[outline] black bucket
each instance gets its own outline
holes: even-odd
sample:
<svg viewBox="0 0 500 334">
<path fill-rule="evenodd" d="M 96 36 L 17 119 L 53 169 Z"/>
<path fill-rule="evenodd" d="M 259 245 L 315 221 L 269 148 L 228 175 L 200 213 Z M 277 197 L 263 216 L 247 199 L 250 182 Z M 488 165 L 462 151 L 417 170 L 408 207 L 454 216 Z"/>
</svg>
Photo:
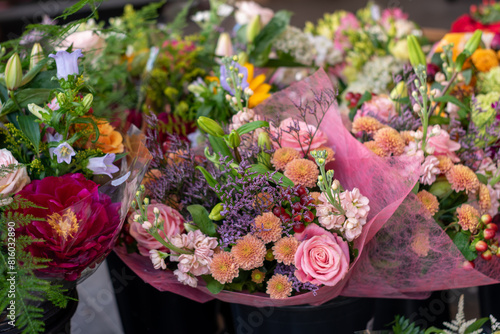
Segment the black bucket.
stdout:
<svg viewBox="0 0 500 334">
<path fill-rule="evenodd" d="M 301 306 L 279 307 L 267 307 L 259 308 L 237 304 L 231 304 L 234 326 L 234 333 L 239 334 L 274 334 L 278 333 L 297 334 L 321 334 L 325 333 L 348 334 L 363 330 L 367 328 L 367 324 L 373 317 L 375 310 L 374 299 L 338 297 L 333 300 L 322 305 L 316 306 L 305 305 Z"/>
<path fill-rule="evenodd" d="M 45 302 L 37 306 L 43 309 L 44 313 L 41 319 L 45 324 L 45 329 L 44 333 L 49 334 L 71 334 L 71 319 L 76 311 L 78 304 L 77 300 L 70 300 L 68 303 L 66 308 L 61 309 L 49 302 Z M 0 317 L 0 334 L 20 334 L 22 331 L 15 327 L 9 325 L 4 313 Z M 76 288 L 73 288 L 66 293 L 71 297 L 77 299 L 78 295 Z"/>
</svg>

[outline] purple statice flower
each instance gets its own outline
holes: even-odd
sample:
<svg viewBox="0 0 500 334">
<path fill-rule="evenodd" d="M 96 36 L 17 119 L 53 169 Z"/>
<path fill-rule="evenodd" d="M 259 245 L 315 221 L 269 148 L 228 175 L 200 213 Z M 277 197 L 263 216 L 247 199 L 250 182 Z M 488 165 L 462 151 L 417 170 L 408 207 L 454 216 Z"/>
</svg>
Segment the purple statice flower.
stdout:
<svg viewBox="0 0 500 334">
<path fill-rule="evenodd" d="M 79 73 L 78 62 L 78 58 L 83 56 L 82 52 L 79 48 L 70 53 L 66 51 L 58 51 L 55 55 L 50 53 L 49 57 L 54 58 L 56 62 L 57 70 L 57 75 L 58 79 L 63 79 L 67 80 L 69 75 L 78 75 Z"/>
<path fill-rule="evenodd" d="M 112 178 L 112 174 L 118 172 L 119 168 L 113 164 L 116 156 L 114 153 L 108 154 L 102 157 L 90 158 L 86 167 L 88 169 L 92 171 L 94 175 L 106 175 Z"/>
<path fill-rule="evenodd" d="M 218 230 L 221 237 L 221 242 L 224 247 L 234 243 L 240 238 L 249 233 L 255 232 L 255 217 L 262 214 L 268 208 L 255 204 L 257 195 L 265 193 L 269 196 L 268 200 L 274 203 L 277 197 L 277 188 L 272 185 L 272 177 L 274 173 L 259 174 L 255 172 L 250 172 L 250 164 L 244 159 L 235 171 L 231 166 L 232 160 L 227 157 L 220 158 L 220 175 L 217 179 L 219 184 L 213 189 L 223 204 L 223 210 L 220 212 L 224 219 Z"/>
<path fill-rule="evenodd" d="M 296 270 L 295 266 L 291 265 L 287 265 L 280 263 L 278 263 L 275 269 L 275 274 L 280 274 L 288 276 L 288 281 L 292 283 L 292 287 L 298 292 L 302 291 L 307 290 L 311 291 L 316 296 L 319 286 L 309 282 L 304 283 L 298 280 L 298 279 L 294 274 Z"/>
<path fill-rule="evenodd" d="M 232 61 L 231 63 L 222 65 L 220 71 L 220 80 L 222 88 L 227 91 L 232 95 L 236 94 L 235 93 L 235 85 L 231 76 L 229 68 L 231 66 L 238 69 L 238 72 L 234 76 L 237 80 L 236 86 L 240 86 L 242 91 L 249 86 L 248 80 L 248 70 L 243 66 L 236 62 Z M 237 74 L 243 74 L 243 78 L 239 78 Z M 231 83 L 227 82 L 231 80 Z"/>
<path fill-rule="evenodd" d="M 398 131 L 415 131 L 422 125 L 421 120 L 418 116 L 413 113 L 410 109 L 406 107 L 402 112 L 401 115 L 395 115 L 391 117 L 388 122 L 388 125 Z"/>
<path fill-rule="evenodd" d="M 73 156 L 77 155 L 76 154 L 73 148 L 66 142 L 62 143 L 54 149 L 53 154 L 55 154 L 57 158 L 57 162 L 60 163 L 65 162 L 70 165 L 72 157 Z"/>
</svg>

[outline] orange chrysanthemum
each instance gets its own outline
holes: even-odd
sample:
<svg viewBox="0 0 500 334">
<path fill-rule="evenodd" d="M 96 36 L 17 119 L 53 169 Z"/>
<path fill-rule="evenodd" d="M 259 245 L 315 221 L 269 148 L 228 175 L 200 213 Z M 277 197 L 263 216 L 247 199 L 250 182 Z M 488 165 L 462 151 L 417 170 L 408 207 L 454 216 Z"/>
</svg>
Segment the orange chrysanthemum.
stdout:
<svg viewBox="0 0 500 334">
<path fill-rule="evenodd" d="M 256 269 L 252 271 L 251 276 L 251 280 L 256 283 L 259 284 L 263 282 L 265 278 L 265 273 L 257 269 Z"/>
<path fill-rule="evenodd" d="M 471 57 L 472 62 L 477 69 L 482 72 L 488 72 L 491 68 L 499 66 L 499 63 L 495 51 L 488 49 L 477 49 Z"/>
<path fill-rule="evenodd" d="M 376 141 L 368 141 L 363 144 L 367 147 L 367 148 L 377 155 L 381 157 L 385 157 L 387 156 L 386 152 L 379 147 L 375 142 Z"/>
<path fill-rule="evenodd" d="M 271 161 L 271 162 L 277 170 L 279 170 L 283 171 L 288 163 L 296 159 L 300 159 L 301 158 L 301 154 L 296 150 L 292 148 L 288 147 L 283 147 L 285 148 L 280 148 L 276 150 L 273 154 Z"/>
<path fill-rule="evenodd" d="M 256 229 L 255 235 L 266 243 L 273 242 L 277 241 L 281 236 L 283 230 L 280 219 L 271 212 L 266 212 L 261 215 L 256 217 L 254 222 Z"/>
<path fill-rule="evenodd" d="M 269 193 L 258 193 L 256 197 L 253 204 L 254 208 L 260 208 L 262 212 L 263 211 L 270 210 L 274 207 L 273 198 Z"/>
<path fill-rule="evenodd" d="M 310 192 L 309 195 L 310 196 L 313 198 L 313 204 L 317 205 L 322 203 L 319 199 L 319 198 L 321 195 L 321 193 L 319 192 Z"/>
<path fill-rule="evenodd" d="M 277 241 L 273 247 L 273 252 L 274 256 L 277 261 L 286 265 L 290 265 L 294 264 L 295 254 L 299 245 L 299 241 L 293 236 L 285 237 Z"/>
<path fill-rule="evenodd" d="M 266 248 L 263 242 L 259 239 L 251 234 L 247 234 L 242 238 L 237 241 L 235 246 L 232 247 L 231 252 L 235 259 L 239 267 L 244 270 L 249 270 L 263 266 L 264 259 L 266 254 Z"/>
<path fill-rule="evenodd" d="M 412 136 L 410 131 L 401 131 L 400 134 L 403 139 L 405 143 L 405 145 L 407 145 L 411 142 L 415 141 L 415 138 Z"/>
<path fill-rule="evenodd" d="M 438 156 L 437 157 L 437 158 L 439 162 L 438 168 L 440 169 L 441 173 L 445 174 L 446 173 L 452 168 L 454 164 L 449 157 L 442 155 Z"/>
<path fill-rule="evenodd" d="M 474 193 L 476 192 L 478 188 L 480 183 L 476 174 L 468 167 L 460 164 L 458 165 L 454 165 L 446 174 L 447 179 L 450 183 L 453 190 L 457 192 L 464 191 L 467 193 L 471 192 Z"/>
<path fill-rule="evenodd" d="M 332 148 L 327 147 L 323 147 L 323 146 L 313 150 L 316 151 L 326 151 L 327 155 L 326 160 L 325 158 L 326 163 L 336 160 L 335 159 L 334 157 L 335 153 Z M 315 160 L 314 159 L 309 152 L 309 157 L 311 160 Z"/>
<path fill-rule="evenodd" d="M 295 185 L 301 185 L 305 187 L 315 187 L 319 173 L 318 167 L 313 161 L 305 159 L 295 159 L 286 165 L 284 175 L 290 179 Z"/>
<path fill-rule="evenodd" d="M 417 197 L 423 205 L 428 211 L 431 215 L 432 216 L 433 216 L 438 212 L 439 208 L 439 202 L 437 198 L 437 197 L 425 190 L 423 190 L 417 193 Z"/>
<path fill-rule="evenodd" d="M 490 209 L 492 204 L 491 199 L 491 195 L 489 190 L 487 186 L 481 183 L 479 187 L 479 206 L 482 212 L 484 212 Z"/>
<path fill-rule="evenodd" d="M 405 142 L 397 130 L 387 127 L 380 130 L 376 132 L 374 136 L 374 140 L 378 147 L 380 147 L 387 155 L 392 154 L 397 156 L 402 154 L 404 152 Z"/>
<path fill-rule="evenodd" d="M 376 119 L 372 117 L 368 116 L 362 116 L 355 119 L 352 124 L 352 131 L 353 133 L 364 132 L 371 134 L 376 133 L 376 132 L 384 127 L 384 125 Z"/>
<path fill-rule="evenodd" d="M 276 274 L 267 282 L 267 288 L 266 293 L 269 294 L 271 299 L 284 299 L 291 296 L 292 288 L 292 283 L 289 281 L 287 276 L 280 274 Z"/>
<path fill-rule="evenodd" d="M 239 273 L 239 267 L 234 256 L 228 252 L 222 252 L 214 254 L 210 267 L 211 273 L 214 279 L 222 284 L 231 283 L 234 278 L 238 277 Z"/>
<path fill-rule="evenodd" d="M 474 207 L 468 204 L 464 204 L 457 209 L 458 223 L 464 230 L 470 230 L 473 234 L 477 232 L 477 227 L 479 223 L 480 214 Z"/>
<path fill-rule="evenodd" d="M 417 255 L 421 257 L 426 257 L 428 254 L 430 249 L 429 232 L 419 231 L 415 236 L 412 241 L 411 244 L 412 249 Z"/>
</svg>

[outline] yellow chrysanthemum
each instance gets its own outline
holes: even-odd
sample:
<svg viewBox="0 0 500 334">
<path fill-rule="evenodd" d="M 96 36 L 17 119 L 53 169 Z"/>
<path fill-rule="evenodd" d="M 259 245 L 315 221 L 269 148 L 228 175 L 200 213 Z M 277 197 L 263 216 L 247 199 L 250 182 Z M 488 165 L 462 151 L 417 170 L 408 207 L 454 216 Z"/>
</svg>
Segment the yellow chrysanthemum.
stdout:
<svg viewBox="0 0 500 334">
<path fill-rule="evenodd" d="M 253 108 L 258 105 L 272 95 L 269 92 L 272 86 L 266 83 L 265 84 L 266 77 L 263 73 L 255 77 L 254 76 L 254 67 L 251 63 L 247 63 L 243 66 L 248 70 L 247 82 L 249 83 L 249 88 L 253 91 L 253 95 L 249 98 L 248 105 L 249 103 L 249 108 Z"/>
<path fill-rule="evenodd" d="M 251 276 L 251 280 L 256 283 L 258 284 L 263 282 L 265 278 L 265 273 L 257 269 L 256 269 L 252 271 Z"/>
<path fill-rule="evenodd" d="M 488 72 L 491 68 L 499 66 L 499 63 L 494 50 L 488 49 L 477 49 L 471 57 L 471 59 L 475 67 L 481 72 Z"/>
</svg>

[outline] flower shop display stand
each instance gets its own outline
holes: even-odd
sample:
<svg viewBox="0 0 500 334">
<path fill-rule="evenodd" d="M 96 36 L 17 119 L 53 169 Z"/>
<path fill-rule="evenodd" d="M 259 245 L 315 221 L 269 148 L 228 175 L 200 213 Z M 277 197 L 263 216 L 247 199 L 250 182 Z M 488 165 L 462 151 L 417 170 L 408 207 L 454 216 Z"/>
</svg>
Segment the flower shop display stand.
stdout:
<svg viewBox="0 0 500 334">
<path fill-rule="evenodd" d="M 74 287 L 70 288 L 66 294 L 75 300 L 69 300 L 66 308 L 59 308 L 47 301 L 46 301 L 41 304 L 36 306 L 44 309 L 43 318 L 41 319 L 45 324 L 45 334 L 71 334 L 71 317 L 75 314 L 78 304 L 78 293 L 75 285 Z M 6 318 L 4 312 L 0 316 L 0 334 L 19 334 L 23 332 L 19 329 L 8 324 L 9 319 Z"/>
<path fill-rule="evenodd" d="M 297 306 L 275 307 L 270 306 L 261 308 L 238 304 L 231 304 L 235 334 L 242 334 L 257 333 L 261 334 L 274 333 L 300 334 L 313 333 L 332 333 L 345 334 L 363 330 L 367 328 L 367 324 L 374 315 L 375 311 L 375 299 L 363 298 L 339 297 L 319 306 L 303 305 Z"/>
</svg>

